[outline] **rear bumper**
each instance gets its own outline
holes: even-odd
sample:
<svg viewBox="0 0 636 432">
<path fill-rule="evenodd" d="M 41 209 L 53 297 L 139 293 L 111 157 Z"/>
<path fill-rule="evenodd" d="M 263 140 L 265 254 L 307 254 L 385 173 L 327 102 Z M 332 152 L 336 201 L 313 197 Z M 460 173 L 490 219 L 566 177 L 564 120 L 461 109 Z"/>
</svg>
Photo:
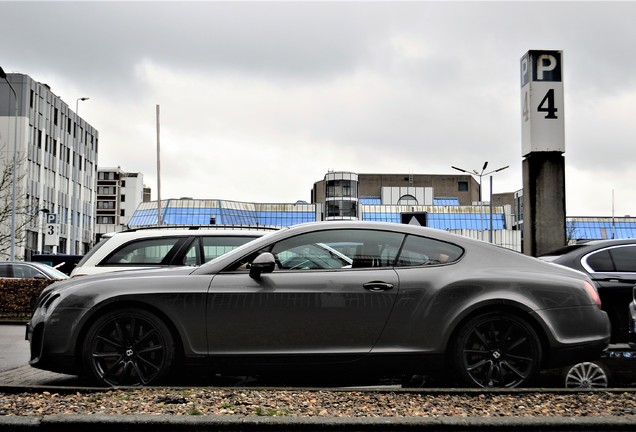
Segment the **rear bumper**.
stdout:
<svg viewBox="0 0 636 432">
<path fill-rule="evenodd" d="M 559 367 L 587 361 L 598 360 L 609 344 L 611 335 L 610 323 L 607 314 L 593 305 L 576 308 L 557 308 L 538 311 L 539 321 L 545 324 L 545 333 L 548 337 L 548 352 L 545 362 L 545 367 Z"/>
<path fill-rule="evenodd" d="M 547 360 L 546 367 L 550 368 L 555 367 L 560 367 L 587 361 L 599 360 L 608 346 L 609 342 L 609 336 L 608 338 L 598 341 L 589 342 L 582 344 L 573 345 L 559 348 L 553 350 L 551 355 Z"/>
<path fill-rule="evenodd" d="M 628 343 L 631 349 L 636 350 L 636 305 L 633 300 L 628 306 L 629 312 L 629 316 L 630 322 L 629 320 L 628 339 Z"/>
</svg>

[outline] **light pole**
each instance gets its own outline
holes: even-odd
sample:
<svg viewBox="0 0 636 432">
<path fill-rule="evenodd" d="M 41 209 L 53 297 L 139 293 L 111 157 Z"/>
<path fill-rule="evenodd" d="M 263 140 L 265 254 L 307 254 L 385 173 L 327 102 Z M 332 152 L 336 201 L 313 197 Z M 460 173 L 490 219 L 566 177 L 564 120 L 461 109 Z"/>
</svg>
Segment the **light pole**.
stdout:
<svg viewBox="0 0 636 432">
<path fill-rule="evenodd" d="M 37 253 L 43 253 L 43 248 L 44 238 L 46 234 L 42 227 L 43 227 L 42 216 L 40 215 L 40 211 L 44 215 L 45 219 L 50 212 L 47 208 L 45 208 L 36 210 L 36 216 L 38 219 L 38 236 Z"/>
<path fill-rule="evenodd" d="M 16 236 L 16 189 L 17 177 L 16 173 L 17 169 L 17 140 L 18 118 L 19 108 L 17 94 L 14 88 L 8 79 L 6 74 L 0 66 L 0 77 L 6 81 L 14 95 L 15 103 L 14 135 L 13 154 L 12 183 L 12 201 L 10 245 L 10 261 L 15 261 Z"/>
<path fill-rule="evenodd" d="M 89 97 L 80 97 L 82 98 L 77 98 L 76 103 L 76 109 L 75 113 L 79 118 L 78 111 L 79 105 L 79 101 L 85 101 L 89 99 Z"/>
<path fill-rule="evenodd" d="M 75 230 L 74 217 L 73 219 L 74 213 L 71 204 L 69 207 L 71 214 L 69 219 L 70 223 L 69 228 L 69 239 L 70 247 L 68 250 L 72 253 L 77 253 L 75 246 L 75 238 L 74 234 Z M 81 97 L 76 99 L 76 108 L 75 115 L 76 113 L 75 130 L 74 137 L 79 141 L 82 137 L 77 137 L 77 133 L 79 120 L 79 116 L 78 112 L 79 108 L 79 102 L 88 100 L 90 97 Z M 81 213 L 80 215 L 80 219 L 76 221 L 78 226 L 81 232 Z M 83 192 L 80 192 L 80 202 L 81 204 Z M 80 243 L 82 239 L 82 234 L 80 232 Z M 81 174 L 81 168 L 80 170 L 80 176 Z"/>
<path fill-rule="evenodd" d="M 493 177 L 494 176 L 490 175 L 490 196 L 489 200 L 490 206 L 489 204 L 490 219 L 489 242 L 492 243 L 493 241 L 493 195 L 492 191 L 493 189 Z M 490 174 L 496 173 L 504 170 L 508 168 L 509 168 L 509 166 L 505 166 L 505 167 L 500 168 L 491 172 Z"/>
<path fill-rule="evenodd" d="M 510 167 L 506 166 L 487 172 L 485 172 L 488 165 L 488 161 L 486 161 L 482 167 L 481 171 L 474 170 L 470 171 L 460 168 L 453 166 L 451 166 L 452 169 L 472 175 L 475 175 L 479 177 L 479 199 L 482 216 L 482 226 L 481 228 L 483 232 L 483 212 L 482 189 L 482 177 L 488 175 L 496 173 L 504 170 Z M 492 236 L 492 181 L 491 179 L 490 202 L 491 202 L 490 209 L 491 215 L 490 213 L 491 221 L 490 236 Z M 492 238 L 489 240 L 492 241 Z"/>
</svg>

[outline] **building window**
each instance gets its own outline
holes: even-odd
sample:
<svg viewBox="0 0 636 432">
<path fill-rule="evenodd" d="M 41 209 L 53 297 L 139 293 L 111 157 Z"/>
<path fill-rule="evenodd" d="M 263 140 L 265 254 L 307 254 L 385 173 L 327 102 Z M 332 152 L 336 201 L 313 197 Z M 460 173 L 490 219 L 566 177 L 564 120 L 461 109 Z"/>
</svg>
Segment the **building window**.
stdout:
<svg viewBox="0 0 636 432">
<path fill-rule="evenodd" d="M 113 201 L 98 201 L 97 204 L 97 208 L 100 209 L 115 209 L 115 202 Z"/>
<path fill-rule="evenodd" d="M 413 196 L 409 194 L 408 194 L 401 196 L 397 203 L 397 205 L 418 205 L 418 203 L 417 199 Z"/>
<path fill-rule="evenodd" d="M 468 190 L 468 182 L 464 181 L 459 181 L 458 184 L 458 191 L 463 192 L 469 191 Z"/>
<path fill-rule="evenodd" d="M 115 195 L 116 193 L 115 187 L 109 186 L 98 186 L 97 191 L 98 194 L 101 195 Z"/>
<path fill-rule="evenodd" d="M 326 196 L 327 198 L 340 197 L 357 197 L 357 181 L 338 179 L 336 180 L 331 180 L 327 181 L 327 191 Z"/>
<path fill-rule="evenodd" d="M 357 217 L 357 201 L 327 201 L 327 217 Z"/>
<path fill-rule="evenodd" d="M 97 223 L 100 224 L 114 224 L 115 222 L 115 218 L 112 216 L 101 216 L 97 218 Z"/>
</svg>

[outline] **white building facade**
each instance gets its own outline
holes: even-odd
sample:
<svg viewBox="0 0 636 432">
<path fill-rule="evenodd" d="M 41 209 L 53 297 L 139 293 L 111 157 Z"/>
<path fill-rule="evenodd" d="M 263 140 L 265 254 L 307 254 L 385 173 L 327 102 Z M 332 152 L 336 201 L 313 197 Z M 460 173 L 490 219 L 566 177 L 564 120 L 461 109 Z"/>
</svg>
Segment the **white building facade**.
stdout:
<svg viewBox="0 0 636 432">
<path fill-rule="evenodd" d="M 137 173 L 125 172 L 119 167 L 116 168 L 98 168 L 97 181 L 96 236 L 97 234 L 97 241 L 104 233 L 121 231 L 126 228 L 133 213 L 144 200 L 144 194 L 143 173 Z"/>
<path fill-rule="evenodd" d="M 5 208 L 15 200 L 16 206 L 16 259 L 29 259 L 31 255 L 38 253 L 84 254 L 93 246 L 95 235 L 96 182 L 98 151 L 98 131 L 79 116 L 59 97 L 54 94 L 48 85 L 36 81 L 24 74 L 7 74 L 7 79 L 17 93 L 17 105 L 11 88 L 5 80 L 0 80 L 0 166 L 3 172 L 13 165 L 14 145 L 16 149 L 16 193 L 0 197 L 0 206 Z M 11 231 L 10 219 L 2 218 L 0 222 L 0 232 L 5 234 Z M 6 253 L 0 251 L 0 259 L 7 259 Z"/>
</svg>

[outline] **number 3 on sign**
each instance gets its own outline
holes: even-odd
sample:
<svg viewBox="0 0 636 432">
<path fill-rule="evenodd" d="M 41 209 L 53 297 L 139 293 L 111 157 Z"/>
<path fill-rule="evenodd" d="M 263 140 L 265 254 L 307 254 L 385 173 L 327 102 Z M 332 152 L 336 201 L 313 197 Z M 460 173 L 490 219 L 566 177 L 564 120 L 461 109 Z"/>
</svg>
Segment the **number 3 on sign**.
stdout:
<svg viewBox="0 0 636 432">
<path fill-rule="evenodd" d="M 536 110 L 541 113 L 545 113 L 545 119 L 558 119 L 558 116 L 556 114 L 558 110 L 555 105 L 555 100 L 554 89 L 549 89 L 541 101 Z M 522 113 L 524 121 L 529 121 L 530 117 L 529 98 L 529 91 L 524 91 L 524 101 Z"/>
</svg>

